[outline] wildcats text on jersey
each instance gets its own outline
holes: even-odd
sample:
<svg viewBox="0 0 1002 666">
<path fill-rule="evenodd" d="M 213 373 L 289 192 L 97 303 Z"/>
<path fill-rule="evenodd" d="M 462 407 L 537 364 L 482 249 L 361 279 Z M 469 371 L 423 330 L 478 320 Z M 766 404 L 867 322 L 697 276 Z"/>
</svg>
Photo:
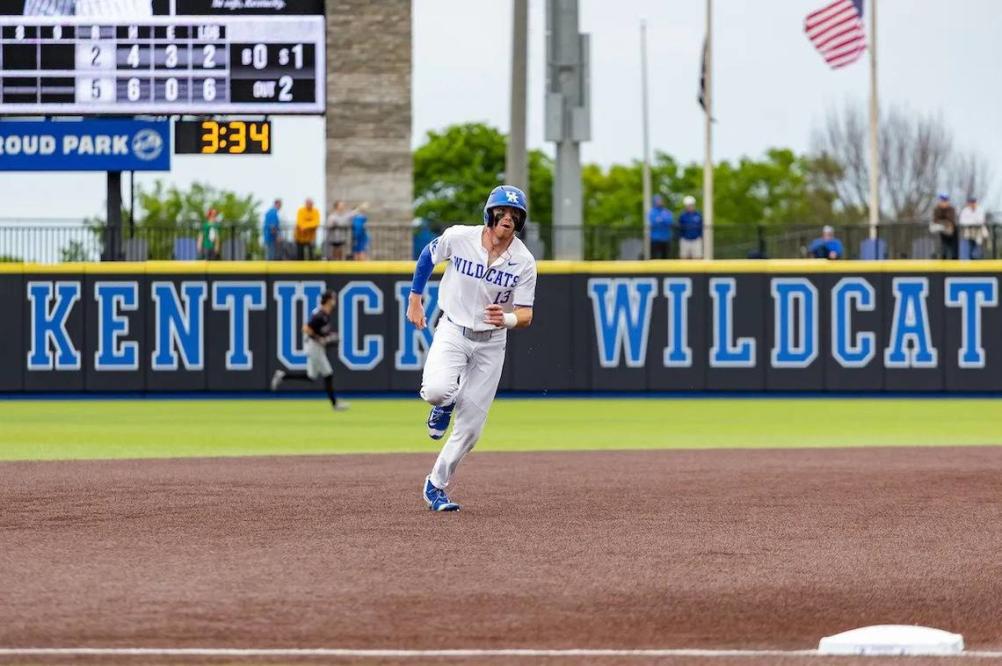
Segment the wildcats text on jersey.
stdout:
<svg viewBox="0 0 1002 666">
<path fill-rule="evenodd" d="M 501 270 L 498 268 L 488 268 L 482 264 L 454 255 L 452 258 L 452 262 L 458 272 L 462 275 L 480 280 L 484 280 L 501 287 L 509 288 L 513 288 L 518 285 L 519 279 L 518 275 Z"/>
</svg>

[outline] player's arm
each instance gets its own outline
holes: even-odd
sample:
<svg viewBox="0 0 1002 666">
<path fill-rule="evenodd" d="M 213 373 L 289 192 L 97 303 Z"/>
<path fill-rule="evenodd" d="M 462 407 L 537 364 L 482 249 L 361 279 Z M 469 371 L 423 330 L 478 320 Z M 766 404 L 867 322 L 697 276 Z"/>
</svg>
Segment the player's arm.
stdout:
<svg viewBox="0 0 1002 666">
<path fill-rule="evenodd" d="M 424 329 L 427 325 L 424 308 L 422 301 L 422 295 L 437 262 L 448 258 L 448 243 L 444 234 L 442 237 L 431 242 L 423 249 L 417 261 L 408 300 L 407 318 L 417 329 Z"/>
<path fill-rule="evenodd" d="M 496 326 L 510 328 L 525 328 L 531 325 L 533 314 L 533 308 L 530 306 L 515 306 L 513 313 L 504 313 L 501 305 L 495 304 L 487 305 L 485 312 L 485 321 Z"/>
<path fill-rule="evenodd" d="M 322 342 L 323 338 L 322 331 L 324 324 L 323 320 L 318 316 L 311 316 L 310 320 L 302 327 L 302 332 L 311 339 L 318 342 Z"/>
<path fill-rule="evenodd" d="M 309 323 L 303 325 L 302 330 L 303 334 L 310 338 L 314 340 L 319 341 L 320 337 L 314 330 Z"/>
</svg>

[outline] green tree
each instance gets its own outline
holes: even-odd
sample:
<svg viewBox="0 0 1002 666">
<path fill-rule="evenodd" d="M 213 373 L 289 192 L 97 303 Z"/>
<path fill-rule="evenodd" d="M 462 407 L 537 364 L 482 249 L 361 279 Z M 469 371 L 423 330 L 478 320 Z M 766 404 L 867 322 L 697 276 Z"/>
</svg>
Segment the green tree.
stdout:
<svg viewBox="0 0 1002 666">
<path fill-rule="evenodd" d="M 505 182 L 504 177 L 506 150 L 506 137 L 498 130 L 482 123 L 452 125 L 440 132 L 430 131 L 424 143 L 413 154 L 414 215 L 428 219 L 434 225 L 458 223 L 480 223 L 484 202 L 491 189 Z M 530 219 L 541 226 L 543 238 L 547 237 L 552 218 L 552 160 L 538 149 L 529 152 L 529 199 Z"/>
<path fill-rule="evenodd" d="M 763 224 L 771 232 L 795 225 L 821 226 L 826 223 L 839 223 L 854 213 L 837 207 L 830 183 L 838 164 L 822 158 L 799 156 L 789 149 L 776 148 L 768 150 L 761 158 L 719 162 L 714 168 L 715 188 L 715 238 L 719 256 L 743 256 L 756 247 L 758 226 Z M 439 132 L 429 132 L 427 139 L 414 153 L 415 214 L 439 224 L 479 222 L 485 194 L 504 179 L 505 135 L 481 122 L 450 126 Z M 642 238 L 645 215 L 651 204 L 642 200 L 642 162 L 637 161 L 605 168 L 589 163 L 582 167 L 583 207 L 586 259 L 617 259 L 621 242 L 627 238 Z M 695 195 L 698 207 L 702 208 L 703 165 L 696 163 L 682 165 L 667 153 L 657 152 L 652 163 L 652 190 L 666 197 L 669 207 L 678 214 L 684 195 Z M 552 239 L 553 161 L 539 150 L 530 151 L 530 218 L 540 224 L 543 239 Z"/>
<path fill-rule="evenodd" d="M 260 202 L 251 195 L 241 196 L 233 192 L 218 189 L 208 184 L 196 182 L 186 191 L 157 180 L 150 191 L 140 187 L 137 193 L 137 214 L 135 218 L 136 236 L 146 238 L 151 258 L 167 259 L 172 257 L 174 238 L 178 236 L 197 237 L 206 213 L 210 208 L 216 209 L 222 217 L 224 243 L 232 235 L 247 241 L 249 257 L 258 257 L 262 255 L 260 243 Z"/>
<path fill-rule="evenodd" d="M 71 262 L 85 262 L 93 260 L 82 241 L 70 240 L 66 246 L 60 249 L 60 261 L 64 263 Z"/>
<path fill-rule="evenodd" d="M 177 237 L 196 238 L 208 209 L 215 208 L 222 216 L 222 239 L 224 243 L 230 238 L 236 237 L 245 241 L 249 258 L 263 258 L 263 249 L 260 244 L 260 202 L 251 195 L 242 196 L 230 191 L 220 190 L 208 184 L 196 182 L 186 191 L 157 179 L 149 190 L 137 185 L 136 208 L 133 219 L 135 229 L 133 238 L 146 239 L 149 259 L 168 260 L 173 258 L 174 242 Z M 97 237 L 103 238 L 105 231 L 105 219 L 101 217 L 87 218 L 84 223 Z M 125 239 L 130 238 L 128 208 L 123 208 L 121 215 L 123 222 Z"/>
<path fill-rule="evenodd" d="M 769 149 L 762 159 L 742 158 L 736 162 L 722 161 L 714 166 L 714 220 L 716 246 L 726 254 L 730 245 L 732 256 L 743 256 L 755 246 L 758 224 L 773 229 L 794 225 L 820 225 L 834 220 L 833 204 L 834 195 L 814 173 L 822 166 L 814 160 L 796 155 L 788 149 Z M 606 170 L 592 164 L 583 167 L 584 211 L 586 231 L 586 255 L 592 258 L 615 258 L 618 253 L 618 241 L 626 237 L 642 238 L 644 216 L 651 202 L 641 202 L 642 182 L 642 163 L 636 161 L 628 166 L 615 165 Z M 681 167 L 670 155 L 658 152 L 652 164 L 652 189 L 666 198 L 667 204 L 677 215 L 682 207 L 682 197 L 692 194 L 697 200 L 697 207 L 702 208 L 703 166 L 695 162 Z"/>
</svg>

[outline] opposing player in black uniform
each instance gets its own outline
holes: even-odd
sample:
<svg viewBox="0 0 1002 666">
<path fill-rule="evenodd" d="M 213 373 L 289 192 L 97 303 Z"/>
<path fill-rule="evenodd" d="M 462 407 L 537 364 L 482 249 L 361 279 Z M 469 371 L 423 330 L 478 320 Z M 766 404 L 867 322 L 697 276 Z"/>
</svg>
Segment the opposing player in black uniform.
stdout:
<svg viewBox="0 0 1002 666">
<path fill-rule="evenodd" d="M 280 369 L 275 372 L 271 381 L 271 388 L 274 392 L 283 381 L 314 381 L 318 378 L 322 378 L 326 392 L 334 409 L 338 411 L 343 411 L 349 408 L 349 403 L 337 397 L 333 387 L 333 371 L 326 353 L 326 345 L 338 342 L 338 334 L 331 331 L 330 321 L 335 305 L 334 291 L 328 290 L 322 294 L 319 306 L 312 311 L 309 322 L 303 326 L 307 359 L 307 370 L 303 372 L 288 372 Z"/>
</svg>

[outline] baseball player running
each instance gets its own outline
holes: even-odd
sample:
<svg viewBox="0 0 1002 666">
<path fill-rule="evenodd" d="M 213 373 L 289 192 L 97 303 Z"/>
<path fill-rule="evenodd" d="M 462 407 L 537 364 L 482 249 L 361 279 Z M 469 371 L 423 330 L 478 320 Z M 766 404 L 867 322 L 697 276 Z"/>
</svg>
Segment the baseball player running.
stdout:
<svg viewBox="0 0 1002 666">
<path fill-rule="evenodd" d="M 453 226 L 424 248 L 417 262 L 407 309 L 407 319 L 420 330 L 427 325 L 421 296 L 435 264 L 448 260 L 449 264 L 439 286 L 439 301 L 443 314 L 437 325 L 423 371 L 421 397 L 433 406 L 427 421 L 429 437 L 437 440 L 443 438 L 455 410 L 456 422 L 423 487 L 423 498 L 432 511 L 458 511 L 461 505 L 451 501 L 445 492 L 459 463 L 478 441 L 496 392 L 503 366 L 508 329 L 527 327 L 531 324 L 536 280 L 535 259 L 515 233 L 523 228 L 528 213 L 525 194 L 514 186 L 502 185 L 491 191 L 483 211 L 484 226 Z"/>
<path fill-rule="evenodd" d="M 320 304 L 312 311 L 310 319 L 303 327 L 307 357 L 307 372 L 288 372 L 280 369 L 275 372 L 271 381 L 271 389 L 275 392 L 283 381 L 305 381 L 312 382 L 318 378 L 322 378 L 327 395 L 335 411 L 343 411 L 349 409 L 349 403 L 337 398 L 333 386 L 333 371 L 326 353 L 326 345 L 336 343 L 339 335 L 331 330 L 330 321 L 335 305 L 335 296 L 333 290 L 327 290 L 321 295 Z"/>
</svg>

